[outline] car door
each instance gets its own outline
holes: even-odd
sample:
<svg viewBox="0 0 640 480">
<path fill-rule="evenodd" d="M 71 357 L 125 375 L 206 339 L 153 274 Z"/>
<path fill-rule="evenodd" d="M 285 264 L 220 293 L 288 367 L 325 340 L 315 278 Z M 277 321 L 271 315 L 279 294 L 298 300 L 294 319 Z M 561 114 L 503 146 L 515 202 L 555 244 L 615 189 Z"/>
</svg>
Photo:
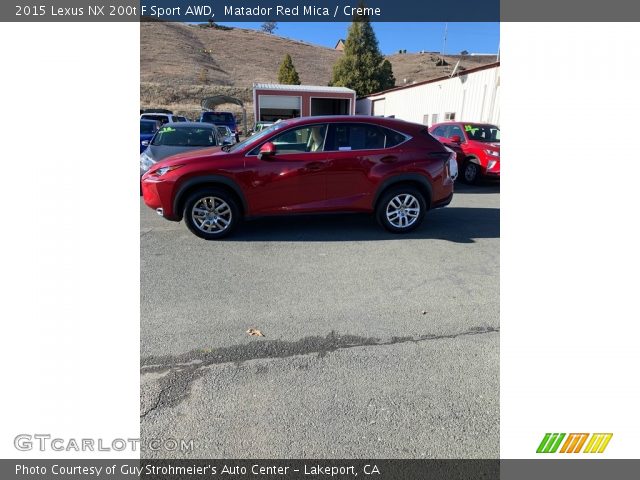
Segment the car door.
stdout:
<svg viewBox="0 0 640 480">
<path fill-rule="evenodd" d="M 371 124 L 346 122 L 330 124 L 326 145 L 328 164 L 326 169 L 327 195 L 326 208 L 333 210 L 369 210 L 377 181 L 377 177 L 382 176 L 389 168 L 397 168 L 400 157 L 393 147 L 405 141 L 407 137 L 402 134 L 380 126 Z"/>
<path fill-rule="evenodd" d="M 247 195 L 253 211 L 257 214 L 270 214 L 290 212 L 311 212 L 320 210 L 326 197 L 326 183 L 324 170 L 326 166 L 326 155 L 323 149 L 326 136 L 327 125 L 323 123 L 292 128 L 269 139 L 276 147 L 275 154 L 258 159 L 259 146 L 249 153 L 251 175 L 250 188 Z"/>
</svg>

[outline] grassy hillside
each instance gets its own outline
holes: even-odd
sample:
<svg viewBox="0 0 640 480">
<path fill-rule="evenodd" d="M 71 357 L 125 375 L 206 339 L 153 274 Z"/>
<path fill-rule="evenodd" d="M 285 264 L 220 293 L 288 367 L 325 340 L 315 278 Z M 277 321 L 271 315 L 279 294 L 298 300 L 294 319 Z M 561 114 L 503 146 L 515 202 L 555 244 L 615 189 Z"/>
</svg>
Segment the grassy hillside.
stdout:
<svg viewBox="0 0 640 480">
<path fill-rule="evenodd" d="M 286 53 L 290 53 L 303 85 L 327 85 L 331 78 L 333 66 L 342 53 L 336 50 L 257 31 L 237 28 L 225 30 L 178 23 L 156 22 L 144 22 L 140 25 L 141 91 L 141 107 L 164 107 L 194 117 L 200 110 L 200 99 L 206 96 L 225 94 L 236 96 L 247 102 L 247 113 L 252 116 L 252 99 L 251 88 L 254 82 L 277 82 L 277 70 Z M 458 57 L 445 57 L 445 65 L 437 66 L 438 54 L 396 54 L 388 57 L 392 64 L 397 86 L 448 74 L 457 61 Z M 467 68 L 494 61 L 494 57 L 464 57 L 460 64 Z"/>
</svg>

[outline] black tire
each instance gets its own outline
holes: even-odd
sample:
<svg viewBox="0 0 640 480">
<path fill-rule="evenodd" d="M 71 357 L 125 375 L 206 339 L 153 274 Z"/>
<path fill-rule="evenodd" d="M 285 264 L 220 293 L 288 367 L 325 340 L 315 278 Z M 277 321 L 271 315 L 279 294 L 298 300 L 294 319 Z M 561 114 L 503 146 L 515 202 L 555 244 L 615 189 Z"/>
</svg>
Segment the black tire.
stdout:
<svg viewBox="0 0 640 480">
<path fill-rule="evenodd" d="M 462 171 L 460 177 L 466 184 L 472 185 L 477 183 L 481 176 L 481 167 L 476 163 L 470 159 L 465 163 Z"/>
<path fill-rule="evenodd" d="M 184 205 L 183 218 L 188 229 L 198 237 L 208 240 L 215 240 L 223 238 L 232 233 L 241 220 L 241 212 L 235 197 L 224 189 L 212 187 L 200 190 L 189 196 Z M 223 208 L 225 203 L 228 208 L 228 215 L 227 209 Z M 198 211 L 193 211 L 196 206 Z"/>
<path fill-rule="evenodd" d="M 398 186 L 390 189 L 382 195 L 377 204 L 376 211 L 376 217 L 379 223 L 387 230 L 393 233 L 406 233 L 412 231 L 418 227 L 422 222 L 426 213 L 427 207 L 424 195 L 416 188 L 409 186 Z M 394 209 L 399 210 L 398 205 L 398 197 L 402 198 L 404 196 L 407 204 L 403 210 L 403 217 L 393 215 Z M 416 217 L 408 217 L 412 213 L 417 213 L 410 206 L 414 208 L 416 202 L 419 206 L 419 210 Z M 404 217 L 406 226 L 400 226 Z M 414 201 L 406 196 L 413 197 Z"/>
</svg>

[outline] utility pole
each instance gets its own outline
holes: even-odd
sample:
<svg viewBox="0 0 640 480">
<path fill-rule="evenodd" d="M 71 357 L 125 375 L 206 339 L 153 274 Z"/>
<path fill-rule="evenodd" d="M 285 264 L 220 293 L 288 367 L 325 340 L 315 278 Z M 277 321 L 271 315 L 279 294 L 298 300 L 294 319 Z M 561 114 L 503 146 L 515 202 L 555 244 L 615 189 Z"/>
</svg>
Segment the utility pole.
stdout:
<svg viewBox="0 0 640 480">
<path fill-rule="evenodd" d="M 447 32 L 448 27 L 448 23 L 445 23 L 444 36 L 443 40 L 443 44 L 442 55 L 444 56 L 446 53 Z"/>
</svg>

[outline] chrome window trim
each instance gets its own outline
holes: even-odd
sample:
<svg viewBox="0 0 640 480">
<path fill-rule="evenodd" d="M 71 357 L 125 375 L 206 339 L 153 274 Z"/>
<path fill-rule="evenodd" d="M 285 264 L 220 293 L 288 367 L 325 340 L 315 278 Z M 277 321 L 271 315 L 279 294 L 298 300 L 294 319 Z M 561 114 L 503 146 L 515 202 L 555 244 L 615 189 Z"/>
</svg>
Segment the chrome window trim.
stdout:
<svg viewBox="0 0 640 480">
<path fill-rule="evenodd" d="M 296 154 L 303 153 L 339 153 L 350 152 L 373 151 L 386 151 L 400 146 L 413 139 L 413 136 L 407 134 L 386 126 L 364 121 L 365 122 L 321 122 L 313 124 L 309 124 L 304 126 L 315 126 L 323 124 L 329 126 L 337 124 L 343 124 L 347 125 L 352 124 L 368 125 L 383 128 L 392 131 L 403 136 L 405 140 L 391 147 L 376 148 L 353 150 L 324 150 L 324 145 L 325 147 L 329 128 L 326 129 L 324 142 L 322 151 L 312 152 L 299 152 Z M 253 148 L 245 154 L 245 157 L 257 157 L 257 154 L 251 156 L 250 153 L 254 148 L 258 148 L 269 141 L 268 140 Z M 281 132 L 282 134 L 299 127 L 292 127 L 291 129 Z M 282 155 L 290 155 L 286 153 Z M 386 136 L 385 138 L 385 145 L 386 143 Z"/>
</svg>

